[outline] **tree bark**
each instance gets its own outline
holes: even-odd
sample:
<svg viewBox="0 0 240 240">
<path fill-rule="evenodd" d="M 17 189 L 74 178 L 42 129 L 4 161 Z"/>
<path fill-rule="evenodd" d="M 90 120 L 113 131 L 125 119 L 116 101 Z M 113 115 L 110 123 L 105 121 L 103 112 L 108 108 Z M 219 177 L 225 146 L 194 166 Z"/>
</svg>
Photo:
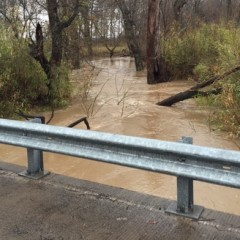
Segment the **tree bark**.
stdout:
<svg viewBox="0 0 240 240">
<path fill-rule="evenodd" d="M 116 0 L 117 3 L 120 10 L 121 10 L 124 22 L 124 26 L 125 34 L 127 41 L 128 47 L 131 53 L 132 53 L 135 60 L 135 64 L 137 72 L 138 71 L 142 71 L 144 68 L 144 64 L 141 50 L 139 44 L 137 40 L 137 37 L 134 30 L 135 26 L 133 19 L 132 20 L 130 12 L 124 0 Z"/>
<path fill-rule="evenodd" d="M 44 71 L 47 76 L 48 80 L 50 78 L 51 68 L 50 62 L 49 62 L 44 53 L 43 37 L 42 28 L 40 24 L 38 22 L 36 29 L 36 43 L 32 43 L 29 47 L 30 47 L 30 53 L 33 58 L 39 62 Z"/>
<path fill-rule="evenodd" d="M 70 36 L 68 37 L 69 45 L 69 54 L 68 59 L 69 59 L 74 70 L 75 69 L 80 69 L 80 39 L 79 26 L 75 23 L 73 27 L 71 24 L 69 31 L 70 29 Z"/>
<path fill-rule="evenodd" d="M 76 0 L 72 15 L 68 18 L 65 20 L 60 21 L 58 13 L 58 1 L 56 0 L 47 0 L 47 8 L 49 19 L 49 24 L 51 33 L 52 41 L 52 52 L 50 62 L 52 66 L 59 67 L 61 64 L 62 59 L 63 37 L 62 38 L 64 28 L 67 28 L 73 21 L 76 17 L 79 11 L 79 5 L 78 0 Z"/>
<path fill-rule="evenodd" d="M 160 52 L 160 8 L 161 0 L 149 0 L 148 5 L 148 21 L 147 42 L 147 80 L 148 84 L 153 84 L 167 81 L 169 79 L 169 75 L 165 64 Z"/>
<path fill-rule="evenodd" d="M 63 30 L 63 59 L 69 62 L 70 63 L 72 68 L 75 69 L 79 69 L 80 67 L 80 21 L 78 17 L 78 20 L 76 15 L 76 21 L 73 21 L 69 27 Z M 65 19 L 71 16 L 73 10 L 72 7 L 76 1 L 74 0 L 62 0 L 61 6 L 62 8 L 61 14 Z"/>
<path fill-rule="evenodd" d="M 240 70 L 240 66 L 238 66 L 234 68 L 228 71 L 227 71 L 221 75 L 218 75 L 207 80 L 201 83 L 197 84 L 189 89 L 183 92 L 181 92 L 175 95 L 161 101 L 157 103 L 157 105 L 164 106 L 171 106 L 176 103 L 180 101 L 182 101 L 188 99 L 197 95 L 203 95 L 201 96 L 212 94 L 216 94 L 220 93 L 220 89 L 215 89 L 211 91 L 206 92 L 202 92 L 198 91 L 198 90 L 210 85 L 234 73 L 235 73 Z"/>
<path fill-rule="evenodd" d="M 58 7 L 57 0 L 47 0 L 47 8 L 49 19 L 49 24 L 51 33 L 52 41 L 52 48 L 51 61 L 50 59 L 51 65 L 53 65 L 60 66 L 62 58 L 62 30 L 60 27 L 60 20 L 58 14 Z"/>
</svg>

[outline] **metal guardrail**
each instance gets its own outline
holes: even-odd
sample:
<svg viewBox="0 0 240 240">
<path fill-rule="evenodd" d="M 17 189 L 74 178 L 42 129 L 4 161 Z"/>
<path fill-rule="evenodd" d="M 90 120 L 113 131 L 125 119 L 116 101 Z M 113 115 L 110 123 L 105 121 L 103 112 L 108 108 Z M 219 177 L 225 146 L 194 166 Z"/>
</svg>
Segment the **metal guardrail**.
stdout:
<svg viewBox="0 0 240 240">
<path fill-rule="evenodd" d="M 0 119 L 0 143 L 18 146 L 26 148 L 30 151 L 44 151 L 62 154 L 115 164 L 141 169 L 177 176 L 177 203 L 169 207 L 166 212 L 198 219 L 203 209 L 203 208 L 193 204 L 193 180 L 201 181 L 233 187 L 240 188 L 240 152 L 220 149 L 196 146 L 189 144 L 183 142 L 190 139 L 183 139 L 182 143 L 169 142 L 157 140 L 98 132 L 86 130 L 72 129 L 61 127 L 19 121 Z M 25 174 L 31 177 L 35 176 L 40 177 L 45 174 L 42 163 L 35 163 L 33 167 Z M 28 154 L 29 162 L 34 163 L 34 158 L 33 154 Z M 42 161 L 41 157 L 36 161 L 35 162 Z"/>
</svg>

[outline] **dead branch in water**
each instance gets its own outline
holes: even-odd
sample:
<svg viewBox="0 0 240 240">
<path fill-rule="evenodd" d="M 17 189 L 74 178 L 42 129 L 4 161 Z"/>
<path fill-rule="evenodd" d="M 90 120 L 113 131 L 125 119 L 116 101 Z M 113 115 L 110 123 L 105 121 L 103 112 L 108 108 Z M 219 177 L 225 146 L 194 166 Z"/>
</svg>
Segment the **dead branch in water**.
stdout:
<svg viewBox="0 0 240 240">
<path fill-rule="evenodd" d="M 52 120 L 54 117 L 55 110 L 53 108 L 51 114 L 51 115 L 49 119 L 46 123 L 47 124 L 49 124 Z"/>
<path fill-rule="evenodd" d="M 40 119 L 42 124 L 49 124 L 53 118 L 54 116 L 54 109 L 53 109 L 50 117 L 48 121 L 46 123 L 45 120 L 45 116 L 31 115 L 27 114 L 20 110 L 17 111 L 19 112 L 15 112 L 16 114 L 22 117 L 27 120 L 31 119 L 38 118 Z"/>
<path fill-rule="evenodd" d="M 87 117 L 83 117 L 74 122 L 68 125 L 67 127 L 71 128 L 82 122 L 84 122 L 88 130 L 90 129 L 90 127 L 89 123 L 87 119 Z"/>
<path fill-rule="evenodd" d="M 25 113 L 20 110 L 17 111 L 19 112 L 15 112 L 16 114 L 22 117 L 26 120 L 37 118 L 39 118 L 41 121 L 41 123 L 45 124 L 45 117 L 43 116 L 30 115 Z"/>
<path fill-rule="evenodd" d="M 157 105 L 162 106 L 171 106 L 176 103 L 193 97 L 198 95 L 203 96 L 207 96 L 211 94 L 218 94 L 222 91 L 219 89 L 214 89 L 207 92 L 202 91 L 198 91 L 198 90 L 210 85 L 234 73 L 235 73 L 240 70 L 240 66 L 238 66 L 220 75 L 215 76 L 201 83 L 199 83 L 187 90 L 183 92 L 181 92 L 175 95 L 161 101 L 157 103 Z"/>
<path fill-rule="evenodd" d="M 215 89 L 208 91 L 203 91 L 193 90 L 189 90 L 182 92 L 179 93 L 164 100 L 159 103 L 157 103 L 157 105 L 164 106 L 171 106 L 177 102 L 179 102 L 187 99 L 192 98 L 196 96 L 208 96 L 212 94 L 216 95 L 221 93 L 222 92 L 222 88 L 217 88 L 219 89 Z"/>
<path fill-rule="evenodd" d="M 41 123 L 44 124 L 45 124 L 45 117 L 44 116 L 30 115 L 25 113 L 20 110 L 19 111 L 15 113 L 27 120 L 37 118 L 41 119 Z M 84 122 L 88 130 L 89 128 L 90 130 L 90 125 L 87 119 L 87 117 L 83 117 L 79 119 L 68 125 L 67 127 L 71 128 L 82 122 Z M 53 119 L 54 115 L 54 110 L 52 110 L 52 113 L 50 118 L 46 123 L 47 124 L 49 124 L 52 119 Z"/>
</svg>

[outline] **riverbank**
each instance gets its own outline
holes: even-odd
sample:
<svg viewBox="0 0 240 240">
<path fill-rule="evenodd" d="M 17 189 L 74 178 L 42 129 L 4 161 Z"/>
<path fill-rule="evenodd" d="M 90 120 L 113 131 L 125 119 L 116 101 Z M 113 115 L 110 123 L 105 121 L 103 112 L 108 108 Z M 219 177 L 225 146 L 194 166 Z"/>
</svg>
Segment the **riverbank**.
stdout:
<svg viewBox="0 0 240 240">
<path fill-rule="evenodd" d="M 26 239 L 38 240 L 42 239 L 63 240 L 77 240 L 81 239 L 90 240 L 111 240 L 116 239 L 123 240 L 128 239 L 135 240 L 174 239 L 178 240 L 193 239 L 223 240 L 228 239 L 239 239 L 240 232 L 239 227 L 240 217 L 213 211 L 206 209 L 199 221 L 192 221 L 189 219 L 166 215 L 164 211 L 171 201 L 161 198 L 122 189 L 62 176 L 56 174 L 52 174 L 39 181 L 31 180 L 19 176 L 15 174 L 23 169 L 18 166 L 0 162 L 0 189 L 1 193 L 0 202 L 0 233 L 1 239 L 9 239 L 13 240 Z"/>
</svg>

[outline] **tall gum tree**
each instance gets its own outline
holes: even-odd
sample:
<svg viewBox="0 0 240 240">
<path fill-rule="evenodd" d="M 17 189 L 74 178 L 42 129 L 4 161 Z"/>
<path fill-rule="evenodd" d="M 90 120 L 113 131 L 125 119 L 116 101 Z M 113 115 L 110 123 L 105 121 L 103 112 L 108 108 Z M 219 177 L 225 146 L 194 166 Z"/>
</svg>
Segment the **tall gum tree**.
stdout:
<svg viewBox="0 0 240 240">
<path fill-rule="evenodd" d="M 147 40 L 147 82 L 148 84 L 152 84 L 164 82 L 168 81 L 169 77 L 168 75 L 169 75 L 167 70 L 166 65 L 161 55 L 160 48 L 160 8 L 161 0 L 149 0 L 148 3 L 148 19 Z"/>
<path fill-rule="evenodd" d="M 144 63 L 141 50 L 139 44 L 134 28 L 135 28 L 135 24 L 131 16 L 130 10 L 129 9 L 125 1 L 126 0 L 115 0 L 122 14 L 123 19 L 124 23 L 124 29 L 127 42 L 129 50 L 130 50 L 133 55 L 135 62 L 136 70 L 138 71 L 142 71 L 144 68 Z M 129 0 L 131 1 L 133 0 Z"/>
</svg>

